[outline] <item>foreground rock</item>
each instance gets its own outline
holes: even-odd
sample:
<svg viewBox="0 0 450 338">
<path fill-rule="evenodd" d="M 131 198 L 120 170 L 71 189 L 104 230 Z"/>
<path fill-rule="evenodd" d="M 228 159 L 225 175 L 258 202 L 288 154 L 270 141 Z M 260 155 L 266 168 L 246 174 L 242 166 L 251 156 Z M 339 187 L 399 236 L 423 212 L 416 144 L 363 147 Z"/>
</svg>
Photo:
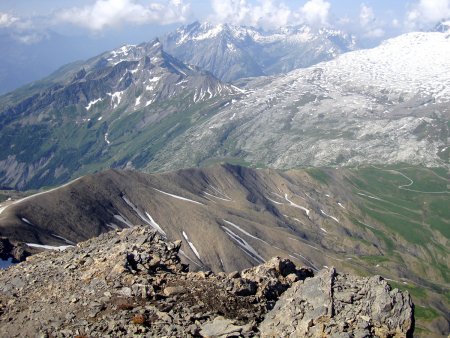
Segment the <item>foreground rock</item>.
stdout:
<svg viewBox="0 0 450 338">
<path fill-rule="evenodd" d="M 269 337 L 339 337 L 343 338 L 358 337 L 397 337 L 412 336 L 413 318 L 413 307 L 409 295 L 401 292 L 397 289 L 391 290 L 387 282 L 378 276 L 370 278 L 357 278 L 346 275 L 339 275 L 333 269 L 323 270 L 314 277 L 306 280 L 302 283 L 296 283 L 281 296 L 274 308 L 266 316 L 260 327 L 261 335 Z"/>
<path fill-rule="evenodd" d="M 118 232 L 111 232 L 82 243 L 61 253 L 47 252 L 29 257 L 27 261 L 0 273 L 0 331 L 4 337 L 34 336 L 50 337 L 130 337 L 135 336 L 162 337 L 258 337 L 304 336 L 319 337 L 326 336 L 347 337 L 404 337 L 412 333 L 413 321 L 412 303 L 408 294 L 393 290 L 379 277 L 361 279 L 336 273 L 334 269 L 324 270 L 314 278 L 310 269 L 298 268 L 288 260 L 275 258 L 255 268 L 233 273 L 189 272 L 187 266 L 181 263 L 178 253 L 182 242 L 166 243 L 153 231 L 145 227 L 138 227 Z"/>
</svg>

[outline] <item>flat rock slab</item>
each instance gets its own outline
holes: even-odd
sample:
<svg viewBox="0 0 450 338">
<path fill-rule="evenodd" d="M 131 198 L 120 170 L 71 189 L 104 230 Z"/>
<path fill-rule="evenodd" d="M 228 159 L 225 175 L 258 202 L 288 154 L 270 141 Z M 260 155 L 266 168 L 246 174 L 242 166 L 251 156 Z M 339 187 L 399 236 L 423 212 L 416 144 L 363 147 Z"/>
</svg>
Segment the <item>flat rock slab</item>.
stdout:
<svg viewBox="0 0 450 338">
<path fill-rule="evenodd" d="M 221 337 L 228 337 L 236 335 L 239 336 L 244 327 L 235 325 L 235 321 L 221 317 L 216 317 L 213 321 L 205 323 L 202 327 L 200 334 L 204 337 L 212 338 Z"/>
</svg>

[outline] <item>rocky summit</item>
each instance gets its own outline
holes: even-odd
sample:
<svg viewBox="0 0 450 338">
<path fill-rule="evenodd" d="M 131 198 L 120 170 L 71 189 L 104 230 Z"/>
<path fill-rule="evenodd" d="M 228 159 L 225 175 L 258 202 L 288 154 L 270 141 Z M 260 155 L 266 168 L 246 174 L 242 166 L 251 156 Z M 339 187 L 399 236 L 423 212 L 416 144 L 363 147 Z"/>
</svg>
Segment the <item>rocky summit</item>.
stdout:
<svg viewBox="0 0 450 338">
<path fill-rule="evenodd" d="M 319 271 L 315 276 L 310 268 L 298 268 L 289 260 L 276 257 L 258 266 L 237 273 L 189 272 L 189 267 L 181 262 L 179 254 L 182 241 L 167 242 L 154 230 L 142 225 L 120 231 L 111 231 L 60 252 L 46 252 L 28 257 L 26 261 L 0 272 L 0 332 L 3 337 L 35 336 L 48 337 L 243 337 L 410 337 L 414 328 L 413 306 L 409 294 L 390 287 L 382 277 L 360 278 L 338 273 L 332 268 Z"/>
</svg>

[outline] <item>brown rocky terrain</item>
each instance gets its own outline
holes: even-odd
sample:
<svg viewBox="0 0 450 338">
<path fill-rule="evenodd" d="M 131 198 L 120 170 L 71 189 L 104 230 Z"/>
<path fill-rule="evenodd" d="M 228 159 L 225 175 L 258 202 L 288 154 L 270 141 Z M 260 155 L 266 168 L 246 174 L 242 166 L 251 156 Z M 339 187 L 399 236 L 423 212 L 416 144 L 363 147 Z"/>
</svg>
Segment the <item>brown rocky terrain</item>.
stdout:
<svg viewBox="0 0 450 338">
<path fill-rule="evenodd" d="M 301 266 L 307 266 L 316 272 L 324 268 L 334 266 L 338 271 L 365 277 L 380 275 L 400 290 L 409 290 L 419 308 L 416 322 L 417 336 L 442 338 L 449 334 L 448 299 L 444 296 L 448 291 L 448 241 L 444 235 L 449 218 L 443 211 L 448 203 L 447 195 L 421 194 L 396 188 L 408 180 L 396 172 L 373 169 L 304 169 L 285 171 L 266 169 L 255 169 L 225 164 L 199 169 L 191 169 L 165 173 L 147 174 L 131 171 L 110 170 L 83 177 L 63 186 L 25 197 L 6 196 L 0 204 L 0 236 L 4 238 L 1 245 L 0 266 L 9 265 L 12 258 L 19 262 L 28 255 L 44 249 L 60 249 L 99 235 L 107 231 L 143 224 L 149 225 L 170 241 L 180 239 L 184 243 L 180 255 L 183 263 L 189 263 L 191 271 L 229 272 L 251 268 L 276 256 L 288 258 Z M 443 181 L 431 170 L 421 170 L 420 175 L 427 178 L 417 190 L 425 186 L 439 191 Z M 442 224 L 441 231 L 431 226 Z M 431 208 L 441 205 L 443 209 Z"/>
<path fill-rule="evenodd" d="M 390 287 L 381 277 L 359 278 L 336 272 L 334 268 L 324 269 L 314 274 L 310 268 L 297 268 L 293 262 L 276 257 L 261 265 L 239 272 L 228 273 L 190 272 L 188 266 L 182 263 L 179 256 L 181 241 L 167 242 L 154 230 L 145 226 L 117 231 L 112 231 L 60 252 L 46 252 L 28 257 L 26 261 L 0 272 L 0 331 L 2 337 L 136 337 L 300 337 L 410 337 L 414 327 L 413 306 L 409 294 Z"/>
</svg>

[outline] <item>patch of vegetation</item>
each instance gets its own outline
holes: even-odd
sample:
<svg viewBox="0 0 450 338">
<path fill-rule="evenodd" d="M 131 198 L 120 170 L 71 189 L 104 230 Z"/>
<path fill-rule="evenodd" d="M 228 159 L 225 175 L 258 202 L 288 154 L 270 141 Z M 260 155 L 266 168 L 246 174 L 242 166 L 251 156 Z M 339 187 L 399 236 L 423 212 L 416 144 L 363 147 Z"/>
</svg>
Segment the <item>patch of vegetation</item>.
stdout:
<svg viewBox="0 0 450 338">
<path fill-rule="evenodd" d="M 422 300 L 426 298 L 427 294 L 425 288 L 414 286 L 407 284 L 399 283 L 392 281 L 387 282 L 392 286 L 390 287 L 396 288 L 403 291 L 408 291 L 413 298 L 420 299 Z"/>
<path fill-rule="evenodd" d="M 414 310 L 415 318 L 424 321 L 431 321 L 439 317 L 440 317 L 440 315 L 435 309 L 427 307 L 420 306 L 416 306 Z"/>
<path fill-rule="evenodd" d="M 370 256 L 358 256 L 358 258 L 370 264 L 377 264 L 389 261 L 389 258 L 385 256 L 376 256 L 372 255 Z"/>
<path fill-rule="evenodd" d="M 399 234 L 408 241 L 415 244 L 421 245 L 425 244 L 430 241 L 429 237 L 430 233 L 429 230 L 421 226 L 420 224 L 407 220 L 400 216 L 394 214 L 390 214 L 367 208 L 368 207 L 363 207 L 364 212 L 369 216 L 374 219 L 383 224 L 390 229 Z"/>
<path fill-rule="evenodd" d="M 325 169 L 315 168 L 310 168 L 306 169 L 306 171 L 309 175 L 317 181 L 327 185 L 329 184 L 330 178 Z"/>
</svg>

